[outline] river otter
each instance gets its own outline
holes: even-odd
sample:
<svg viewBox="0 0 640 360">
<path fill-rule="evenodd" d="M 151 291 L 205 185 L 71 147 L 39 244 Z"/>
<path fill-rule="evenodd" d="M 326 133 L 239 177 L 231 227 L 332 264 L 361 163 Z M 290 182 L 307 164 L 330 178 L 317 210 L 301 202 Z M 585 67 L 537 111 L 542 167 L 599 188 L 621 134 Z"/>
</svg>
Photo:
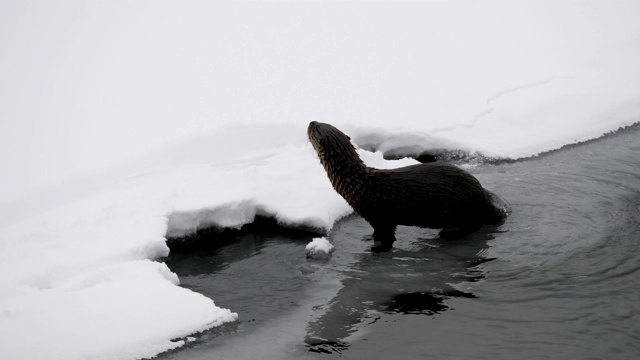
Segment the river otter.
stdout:
<svg viewBox="0 0 640 360">
<path fill-rule="evenodd" d="M 388 170 L 367 167 L 357 153 L 348 136 L 330 124 L 315 122 L 310 123 L 307 130 L 309 139 L 326 171 L 334 189 L 348 202 L 351 207 L 373 227 L 374 251 L 389 251 L 395 239 L 396 225 L 416 226 L 428 228 L 441 229 L 440 236 L 446 239 L 460 238 L 478 230 L 484 224 L 497 224 L 505 218 L 506 212 L 496 207 L 491 200 L 492 195 L 482 187 L 478 180 L 466 171 L 455 166 L 440 162 L 420 164 Z"/>
</svg>

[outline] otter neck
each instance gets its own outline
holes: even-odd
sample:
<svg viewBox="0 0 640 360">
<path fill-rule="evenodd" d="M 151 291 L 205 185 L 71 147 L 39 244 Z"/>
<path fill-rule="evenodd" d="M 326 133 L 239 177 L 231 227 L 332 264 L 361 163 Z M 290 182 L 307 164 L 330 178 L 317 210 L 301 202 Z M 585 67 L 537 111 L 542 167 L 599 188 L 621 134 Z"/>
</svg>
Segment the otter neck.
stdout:
<svg viewBox="0 0 640 360">
<path fill-rule="evenodd" d="M 333 156 L 329 160 L 322 162 L 334 189 L 357 211 L 365 195 L 364 190 L 370 170 L 362 161 L 359 157 Z"/>
</svg>

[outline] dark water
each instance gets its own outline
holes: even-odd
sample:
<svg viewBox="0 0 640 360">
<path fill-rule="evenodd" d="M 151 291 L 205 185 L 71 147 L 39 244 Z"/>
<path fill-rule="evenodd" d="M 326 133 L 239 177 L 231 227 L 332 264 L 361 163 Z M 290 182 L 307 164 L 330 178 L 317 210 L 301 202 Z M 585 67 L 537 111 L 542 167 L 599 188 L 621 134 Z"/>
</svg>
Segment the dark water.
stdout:
<svg viewBox="0 0 640 360">
<path fill-rule="evenodd" d="M 197 340 L 174 352 L 162 354 L 159 359 L 356 359 L 423 358 L 446 359 L 640 359 L 640 126 L 635 126 L 595 141 L 562 149 L 534 159 L 498 164 L 478 164 L 467 168 L 489 189 L 511 202 L 512 214 L 504 225 L 482 230 L 460 241 L 439 240 L 436 230 L 400 227 L 392 252 L 379 254 L 369 252 L 371 228 L 356 215 L 338 222 L 328 238 L 337 248 L 329 261 L 306 260 L 304 248 L 313 235 L 277 231 L 271 227 L 258 228 L 222 241 L 220 247 L 173 254 L 165 261 L 179 276 L 183 285 L 214 299 L 217 305 L 239 312 L 239 321 L 196 336 Z"/>
</svg>

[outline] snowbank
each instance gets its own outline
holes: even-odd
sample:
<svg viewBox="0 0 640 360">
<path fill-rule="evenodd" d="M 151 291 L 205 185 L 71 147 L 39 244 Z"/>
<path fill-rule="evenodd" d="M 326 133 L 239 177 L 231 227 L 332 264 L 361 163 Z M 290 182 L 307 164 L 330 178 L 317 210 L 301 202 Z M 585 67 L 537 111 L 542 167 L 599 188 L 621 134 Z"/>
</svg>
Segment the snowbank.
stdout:
<svg viewBox="0 0 640 360">
<path fill-rule="evenodd" d="M 183 344 L 175 340 L 236 319 L 237 315 L 228 310 L 217 307 L 211 299 L 177 286 L 180 280 L 162 263 L 150 261 L 169 254 L 163 236 L 166 229 L 165 207 L 157 188 L 130 185 L 124 188 L 111 191 L 59 208 L 0 231 L 0 315 L 1 354 L 3 358 L 20 359 L 107 359 L 148 357 Z"/>
</svg>

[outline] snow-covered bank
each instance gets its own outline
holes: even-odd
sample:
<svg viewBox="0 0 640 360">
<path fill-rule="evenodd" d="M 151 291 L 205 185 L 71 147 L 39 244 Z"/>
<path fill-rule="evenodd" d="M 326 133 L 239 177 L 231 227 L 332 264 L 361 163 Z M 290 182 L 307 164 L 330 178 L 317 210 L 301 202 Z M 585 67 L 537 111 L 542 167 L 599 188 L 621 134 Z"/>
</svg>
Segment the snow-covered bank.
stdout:
<svg viewBox="0 0 640 360">
<path fill-rule="evenodd" d="M 148 357 L 181 344 L 170 341 L 238 318 L 232 311 L 217 307 L 212 300 L 177 285 L 179 280 L 165 265 L 152 261 L 168 254 L 164 236 L 185 234 L 204 226 L 239 227 L 259 215 L 271 216 L 283 225 L 327 230 L 351 209 L 332 189 L 305 135 L 309 120 L 330 122 L 346 131 L 357 145 L 386 152 L 417 153 L 427 150 L 460 150 L 494 157 L 521 158 L 599 136 L 640 120 L 640 31 L 638 2 L 540 1 L 431 1 L 406 3 L 328 2 L 280 3 L 192 2 L 177 4 L 167 1 L 126 3 L 97 1 L 80 5 L 75 2 L 0 5 L 0 43 L 5 51 L 0 59 L 0 132 L 1 166 L 0 207 L 3 217 L 19 207 L 30 208 L 30 217 L 0 228 L 0 358 L 17 359 L 124 359 Z M 359 151 L 370 166 L 391 167 L 415 163 L 410 159 L 384 161 L 381 152 Z M 72 176 L 89 174 L 102 168 L 105 177 L 94 177 L 95 186 L 79 186 Z M 51 187 L 51 194 L 33 193 L 33 185 L 52 183 L 67 178 L 64 188 Z M 127 166 L 105 171 L 107 165 L 128 162 Z"/>
<path fill-rule="evenodd" d="M 237 315 L 228 310 L 216 307 L 211 299 L 179 287 L 179 279 L 163 264 L 149 260 L 169 254 L 163 236 L 166 228 L 162 199 L 157 190 L 132 185 L 117 189 L 59 208 L 0 231 L 0 271 L 3 275 L 0 281 L 0 336 L 2 343 L 0 350 L 4 358 L 103 359 L 148 357 L 182 344 L 173 340 L 237 319 Z"/>
</svg>

